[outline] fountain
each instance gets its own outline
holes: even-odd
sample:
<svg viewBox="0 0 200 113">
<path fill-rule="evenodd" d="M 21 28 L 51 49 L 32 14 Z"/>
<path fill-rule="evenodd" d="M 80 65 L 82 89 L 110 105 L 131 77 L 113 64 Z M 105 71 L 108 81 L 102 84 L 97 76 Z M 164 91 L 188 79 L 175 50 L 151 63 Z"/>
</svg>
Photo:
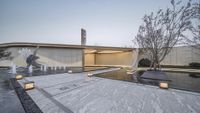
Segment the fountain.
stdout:
<svg viewBox="0 0 200 113">
<path fill-rule="evenodd" d="M 56 71 L 63 72 L 62 69 L 66 70 L 67 67 L 62 66 L 58 66 L 58 64 L 54 64 L 53 66 L 51 65 L 50 67 L 48 66 L 44 63 L 45 64 L 41 63 L 38 63 L 37 60 L 38 59 L 40 58 L 37 56 L 37 51 L 39 48 L 39 46 L 36 46 L 38 47 L 34 50 L 33 50 L 29 48 L 23 48 L 19 49 L 18 53 L 20 54 L 20 58 L 24 59 L 27 65 L 26 66 L 20 66 L 20 67 L 15 65 L 12 61 L 11 63 L 11 67 L 9 71 L 8 72 L 8 73 L 12 73 L 13 75 L 17 74 L 18 71 L 18 74 L 21 74 L 25 76 L 32 76 L 39 75 L 54 74 L 58 72 Z M 20 65 L 22 64 L 23 65 L 24 62 L 23 61 Z"/>
<path fill-rule="evenodd" d="M 40 69 L 42 72 L 43 68 L 43 65 L 41 65 Z"/>
<path fill-rule="evenodd" d="M 12 74 L 16 74 L 16 65 L 14 64 L 12 64 Z"/>
<path fill-rule="evenodd" d="M 44 72 L 48 71 L 47 70 L 47 66 L 45 64 L 43 70 L 44 68 Z"/>
<path fill-rule="evenodd" d="M 54 69 L 53 65 L 52 67 L 50 67 L 51 70 L 55 70 Z"/>
<path fill-rule="evenodd" d="M 31 73 L 33 72 L 33 68 L 31 64 L 28 69 L 30 74 Z"/>
<path fill-rule="evenodd" d="M 26 48 L 23 48 L 17 52 L 25 59 L 27 59 L 28 56 L 32 53 L 30 49 Z"/>
</svg>

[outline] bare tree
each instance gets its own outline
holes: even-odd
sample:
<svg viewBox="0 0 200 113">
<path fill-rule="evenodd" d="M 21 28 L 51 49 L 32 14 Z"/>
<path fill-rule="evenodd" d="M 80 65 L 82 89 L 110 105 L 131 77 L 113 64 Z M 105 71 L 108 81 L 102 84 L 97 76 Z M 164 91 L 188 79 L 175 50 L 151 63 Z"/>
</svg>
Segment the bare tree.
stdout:
<svg viewBox="0 0 200 113">
<path fill-rule="evenodd" d="M 190 37 L 185 37 L 186 41 L 186 43 L 195 48 L 200 49 L 200 4 L 200 0 L 199 1 L 199 2 L 196 2 L 192 4 L 190 13 L 192 14 L 192 19 L 191 17 L 192 21 L 192 25 L 190 29 L 190 31 L 192 34 L 192 38 Z"/>
<path fill-rule="evenodd" d="M 137 36 L 135 38 L 137 43 L 143 52 L 147 54 L 152 62 L 150 68 L 154 67 L 154 71 L 155 70 L 160 67 L 160 63 L 171 50 L 181 39 L 184 35 L 183 33 L 188 29 L 190 28 L 191 23 L 190 19 L 192 15 L 190 12 L 191 2 L 191 0 L 188 1 L 186 5 L 181 5 L 182 3 L 181 1 L 177 2 L 173 0 L 171 0 L 171 7 L 166 9 L 162 9 L 158 10 L 154 15 L 153 11 L 150 15 L 145 15 L 143 18 L 143 23 L 139 28 Z"/>
</svg>

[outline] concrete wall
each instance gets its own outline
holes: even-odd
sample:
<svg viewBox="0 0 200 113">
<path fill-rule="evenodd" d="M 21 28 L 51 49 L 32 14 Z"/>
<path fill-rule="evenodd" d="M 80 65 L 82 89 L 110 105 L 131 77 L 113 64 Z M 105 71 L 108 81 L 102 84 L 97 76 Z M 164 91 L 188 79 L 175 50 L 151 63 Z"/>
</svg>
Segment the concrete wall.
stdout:
<svg viewBox="0 0 200 113">
<path fill-rule="evenodd" d="M 131 66 L 135 57 L 133 52 L 122 52 L 118 53 L 103 53 L 89 54 L 85 54 L 85 65 L 103 65 L 118 66 Z"/>
<path fill-rule="evenodd" d="M 43 47 L 39 48 L 37 52 L 37 56 L 41 57 L 37 60 L 38 63 L 43 64 L 50 66 L 62 66 L 77 67 L 81 67 L 82 65 L 82 54 L 83 50 L 81 49 L 75 49 L 57 48 L 41 48 Z M 11 47 L 13 48 L 8 48 L 7 51 L 9 51 L 13 54 L 10 55 L 14 57 L 13 62 L 15 64 L 18 66 L 26 66 L 26 57 L 25 53 L 27 52 L 23 52 L 19 53 L 21 52 L 19 51 L 23 49 L 20 47 Z M 2 61 L 1 60 L 0 65 L 3 66 L 11 65 L 11 62 L 9 61 Z M 23 48 L 29 51 L 28 53 L 34 53 L 32 52 L 36 49 L 35 48 L 27 47 Z"/>
<path fill-rule="evenodd" d="M 85 54 L 85 66 L 90 66 L 95 65 L 95 54 Z"/>
<path fill-rule="evenodd" d="M 59 48 L 48 48 L 40 47 L 37 52 L 37 56 L 41 57 L 37 61 L 42 64 L 45 64 L 49 66 L 62 66 L 77 67 L 81 67 L 83 62 L 84 61 L 82 55 L 84 50 L 80 49 Z M 131 66 L 135 59 L 135 53 L 133 52 L 121 52 L 119 53 L 111 53 L 85 54 L 85 66 L 92 65 L 114 65 L 119 66 L 117 65 L 124 66 Z M 183 47 L 176 47 L 172 49 L 172 50 L 161 63 L 161 64 L 166 65 L 187 65 L 192 62 L 200 62 L 200 50 L 185 46 Z M 14 57 L 13 61 L 16 65 L 21 66 L 26 66 L 26 59 L 25 55 L 19 52 L 23 48 L 21 47 L 11 47 L 6 50 L 11 52 L 13 57 Z M 11 65 L 11 61 L 0 61 L 0 66 L 7 66 Z M 27 47 L 23 47 L 24 49 L 26 48 L 32 54 L 35 49 L 36 48 Z M 140 59 L 148 57 L 148 55 L 140 55 L 138 59 Z"/>
<path fill-rule="evenodd" d="M 192 48 L 193 47 L 184 46 L 180 46 L 182 47 L 174 47 L 172 50 L 165 58 L 161 63 L 163 65 L 174 65 L 187 66 L 189 63 L 194 62 L 199 62 L 200 64 L 200 50 Z M 139 58 L 140 59 L 144 58 L 148 58 L 148 55 L 140 55 Z"/>
<path fill-rule="evenodd" d="M 200 50 L 190 47 L 185 46 L 183 47 L 176 47 L 172 49 L 172 50 L 161 63 L 163 65 L 187 65 L 192 62 L 199 62 L 200 64 Z"/>
</svg>

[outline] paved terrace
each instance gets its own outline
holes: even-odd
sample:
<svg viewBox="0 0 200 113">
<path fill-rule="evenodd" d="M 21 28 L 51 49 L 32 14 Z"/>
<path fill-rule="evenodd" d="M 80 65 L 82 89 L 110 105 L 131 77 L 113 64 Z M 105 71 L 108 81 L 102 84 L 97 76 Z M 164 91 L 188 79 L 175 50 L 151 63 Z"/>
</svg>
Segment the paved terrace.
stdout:
<svg viewBox="0 0 200 113">
<path fill-rule="evenodd" d="M 121 81 L 102 78 L 94 77 L 88 78 L 86 73 L 78 73 L 74 74 L 62 74 L 43 76 L 37 76 L 24 78 L 24 79 L 19 81 L 21 85 L 25 81 L 35 81 L 36 88 L 32 90 L 26 91 L 44 113 L 80 113 L 200 113 L 200 93 L 195 93 L 177 90 L 171 89 L 166 90 L 153 86 L 144 85 L 128 82 Z M 99 73 L 103 71 L 95 71 L 95 73 Z"/>
</svg>

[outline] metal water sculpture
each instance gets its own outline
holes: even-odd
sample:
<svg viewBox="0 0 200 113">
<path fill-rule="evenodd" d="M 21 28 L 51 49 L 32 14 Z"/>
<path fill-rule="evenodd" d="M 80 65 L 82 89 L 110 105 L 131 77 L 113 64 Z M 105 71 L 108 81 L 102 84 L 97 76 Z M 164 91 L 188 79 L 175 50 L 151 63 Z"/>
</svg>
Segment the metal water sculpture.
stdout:
<svg viewBox="0 0 200 113">
<path fill-rule="evenodd" d="M 36 60 L 40 58 L 37 56 L 36 57 L 37 51 L 39 48 L 39 46 L 36 46 L 38 47 L 34 50 L 33 54 L 30 54 L 27 58 L 26 60 L 27 66 L 28 67 L 32 65 L 33 66 L 39 68 L 41 67 L 41 64 L 37 63 Z"/>
</svg>

